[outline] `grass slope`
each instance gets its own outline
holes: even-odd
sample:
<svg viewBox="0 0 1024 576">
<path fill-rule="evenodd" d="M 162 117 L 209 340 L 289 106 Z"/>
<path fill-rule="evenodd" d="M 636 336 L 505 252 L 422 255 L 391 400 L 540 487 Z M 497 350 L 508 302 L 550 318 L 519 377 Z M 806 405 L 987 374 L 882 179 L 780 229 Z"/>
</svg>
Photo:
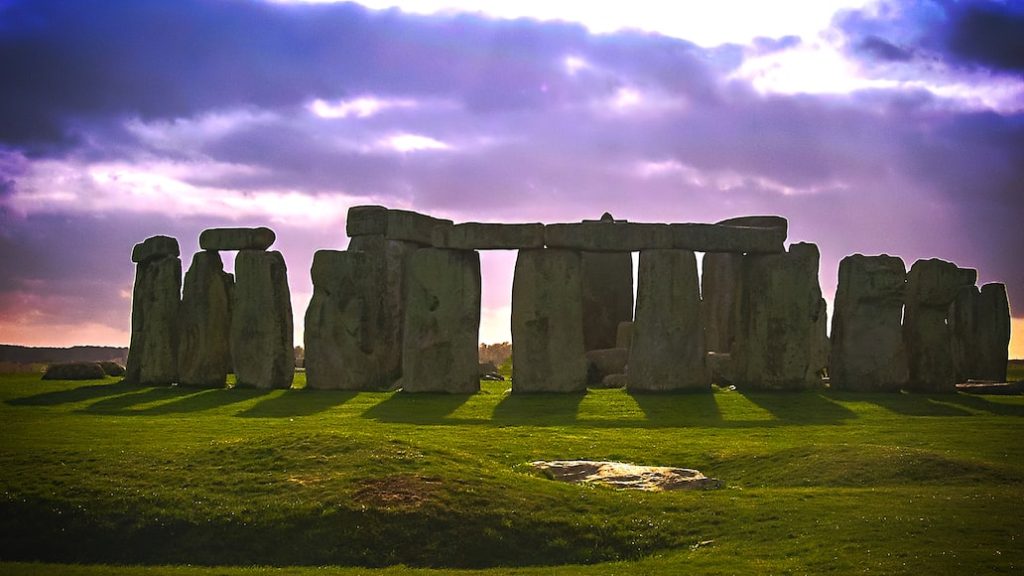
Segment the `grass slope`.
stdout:
<svg viewBox="0 0 1024 576">
<path fill-rule="evenodd" d="M 505 383 L 486 383 L 480 395 L 459 396 L 309 391 L 208 390 L 128 387 L 115 382 L 41 382 L 36 375 L 0 376 L 0 571 L 12 574 L 319 574 L 321 564 L 354 566 L 337 573 L 365 574 L 365 567 L 384 567 L 386 574 L 435 574 L 435 570 L 404 567 L 475 568 L 462 574 L 828 573 L 955 574 L 966 572 L 1020 574 L 1024 563 L 1024 397 L 1002 397 L 853 394 L 825 392 L 631 396 L 620 390 L 601 390 L 582 395 L 510 396 Z M 696 468 L 727 483 L 723 491 L 646 494 L 558 484 L 534 474 L 525 464 L 533 459 L 608 459 Z"/>
</svg>

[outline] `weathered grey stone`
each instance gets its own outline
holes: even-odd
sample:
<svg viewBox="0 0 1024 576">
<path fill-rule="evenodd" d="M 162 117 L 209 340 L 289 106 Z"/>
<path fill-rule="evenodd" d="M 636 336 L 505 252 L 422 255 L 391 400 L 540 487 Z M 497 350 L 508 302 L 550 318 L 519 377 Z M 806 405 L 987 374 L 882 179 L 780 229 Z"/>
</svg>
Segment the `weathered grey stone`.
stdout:
<svg viewBox="0 0 1024 576">
<path fill-rule="evenodd" d="M 132 252 L 132 262 L 137 263 L 144 263 L 156 259 L 166 257 L 171 257 L 175 258 L 180 256 L 180 251 L 178 241 L 172 237 L 159 235 L 148 238 L 142 242 L 135 245 Z"/>
<path fill-rule="evenodd" d="M 125 367 L 117 362 L 113 361 L 100 361 L 98 363 L 101 367 L 106 375 L 116 377 L 124 376 L 126 372 Z"/>
<path fill-rule="evenodd" d="M 66 363 L 51 364 L 47 367 L 41 378 L 43 380 L 86 380 L 101 379 L 105 378 L 108 374 L 100 363 L 96 362 L 72 362 Z"/>
<path fill-rule="evenodd" d="M 951 305 L 963 287 L 974 285 L 977 271 L 959 268 L 953 263 L 937 259 L 915 261 L 908 274 L 906 286 L 903 331 L 904 342 L 907 350 L 909 371 L 908 388 L 916 391 L 937 392 L 955 392 L 956 368 L 953 356 L 952 333 L 947 323 Z"/>
<path fill-rule="evenodd" d="M 606 349 L 591 350 L 586 352 L 588 375 L 587 374 L 588 385 L 591 386 L 601 383 L 606 376 L 613 374 L 624 374 L 628 360 L 629 350 L 625 348 L 610 348 Z"/>
<path fill-rule="evenodd" d="M 290 387 L 294 376 L 293 321 L 285 261 L 279 251 L 240 250 L 235 261 L 235 286 L 233 292 L 231 330 L 231 351 L 238 386 L 269 389 Z"/>
<path fill-rule="evenodd" d="M 722 386 L 732 385 L 734 380 L 732 359 L 730 353 L 715 352 L 709 351 L 706 356 L 706 364 L 712 383 Z"/>
<path fill-rule="evenodd" d="M 402 389 L 407 392 L 433 392 L 471 393 L 479 391 L 478 358 L 478 339 L 480 316 L 481 282 L 479 256 L 477 252 L 426 248 L 414 251 L 408 258 L 406 269 L 406 300 L 403 351 Z"/>
<path fill-rule="evenodd" d="M 819 253 L 816 244 L 796 243 L 786 253 L 744 256 L 736 335 L 731 354 L 735 386 L 746 389 L 802 389 L 820 384 L 822 373 L 826 366 L 828 348 L 825 319 L 825 307 L 818 280 Z"/>
<path fill-rule="evenodd" d="M 453 226 L 453 221 L 440 219 L 410 211 L 390 209 L 380 206 L 356 206 L 349 209 L 346 225 L 347 236 L 354 237 L 369 235 L 382 235 L 390 240 L 407 241 L 414 242 L 426 246 L 431 244 L 435 228 Z"/>
<path fill-rule="evenodd" d="M 710 380 L 706 370 L 703 326 L 695 254 L 686 250 L 649 250 L 641 252 L 639 262 L 637 303 L 627 369 L 628 388 L 633 391 L 710 390 Z"/>
<path fill-rule="evenodd" d="M 545 226 L 545 243 L 548 248 L 562 248 L 575 250 L 625 252 L 654 248 L 671 248 L 672 238 L 668 224 L 657 224 L 601 221 L 563 224 L 550 224 Z"/>
<path fill-rule="evenodd" d="M 735 217 L 723 220 L 716 223 L 720 225 L 744 227 L 771 228 L 781 230 L 784 236 L 788 233 L 788 222 L 786 218 L 775 215 L 754 215 L 750 216 L 745 216 Z"/>
<path fill-rule="evenodd" d="M 952 339 L 952 349 L 957 383 L 970 380 L 1005 381 L 1006 377 L 1010 331 L 1010 313 L 1004 284 L 993 283 L 984 285 L 980 291 L 974 286 L 962 286 L 950 309 L 948 323 Z"/>
<path fill-rule="evenodd" d="M 705 329 L 705 343 L 707 350 L 726 353 L 731 351 L 735 334 L 737 303 L 739 296 L 743 258 L 742 254 L 720 253 L 708 253 L 703 256 L 701 281 L 702 287 L 702 307 Z"/>
<path fill-rule="evenodd" d="M 763 253 L 777 253 L 783 251 L 786 238 L 785 229 L 699 223 L 674 223 L 669 225 L 673 248 L 706 252 Z"/>
<path fill-rule="evenodd" d="M 304 337 L 307 386 L 313 389 L 373 390 L 389 388 L 393 374 L 386 374 L 374 348 L 376 331 L 373 322 L 375 307 L 378 303 L 371 254 L 359 251 L 320 250 L 315 253 L 311 270 L 313 294 L 306 312 Z"/>
<path fill-rule="evenodd" d="M 180 258 L 165 256 L 155 260 L 147 259 L 137 265 L 133 296 L 131 327 L 131 342 L 127 363 L 125 380 L 131 383 L 143 385 L 168 385 L 177 381 L 177 352 L 179 336 L 178 330 L 182 275 Z"/>
<path fill-rule="evenodd" d="M 619 323 L 632 320 L 633 304 L 633 289 L 632 258 L 630 252 L 582 252 L 581 259 L 584 346 L 586 350 L 602 349 L 614 347 Z"/>
<path fill-rule="evenodd" d="M 906 275 L 905 265 L 900 258 L 886 255 L 870 256 L 856 254 L 845 258 L 840 262 L 831 336 L 832 345 L 829 369 L 831 386 L 836 389 L 860 391 L 898 391 L 906 385 L 909 373 L 901 326 Z"/>
<path fill-rule="evenodd" d="M 473 223 L 461 223 L 450 226 L 438 226 L 433 229 L 432 243 L 433 247 L 465 250 L 520 249 L 542 248 L 544 244 L 544 225 L 539 223 L 517 224 Z"/>
<path fill-rule="evenodd" d="M 258 250 L 266 250 L 275 242 L 276 236 L 272 229 L 264 227 L 256 228 L 218 228 L 206 229 L 200 234 L 199 243 L 202 250 L 241 250 L 245 249 Z"/>
<path fill-rule="evenodd" d="M 417 243 L 389 240 L 380 235 L 353 236 L 347 250 L 366 252 L 369 269 L 369 292 L 366 298 L 368 324 L 365 335 L 369 338 L 368 347 L 379 365 L 381 387 L 391 387 L 398 381 L 402 373 L 402 351 L 404 316 L 404 284 L 406 259 L 419 248 Z"/>
<path fill-rule="evenodd" d="M 608 374 L 601 381 L 600 387 L 608 389 L 627 388 L 628 378 L 625 374 Z"/>
<path fill-rule="evenodd" d="M 227 368 L 231 361 L 230 351 L 231 293 L 232 276 L 223 271 L 223 264 L 218 252 L 204 251 L 195 254 L 189 269 L 185 275 L 182 298 L 179 329 L 180 333 L 178 361 L 178 373 L 179 383 L 186 386 L 211 387 L 223 387 L 226 383 Z"/>
<path fill-rule="evenodd" d="M 628 349 L 631 345 L 632 338 L 633 322 L 631 321 L 623 321 L 618 324 L 616 332 L 615 347 Z"/>
<path fill-rule="evenodd" d="M 586 390 L 587 365 L 584 347 L 582 313 L 582 277 L 580 255 L 574 251 L 552 249 L 520 250 L 516 263 L 513 285 L 512 306 L 513 368 L 512 391 L 516 393 L 545 392 L 581 392 Z"/>
</svg>

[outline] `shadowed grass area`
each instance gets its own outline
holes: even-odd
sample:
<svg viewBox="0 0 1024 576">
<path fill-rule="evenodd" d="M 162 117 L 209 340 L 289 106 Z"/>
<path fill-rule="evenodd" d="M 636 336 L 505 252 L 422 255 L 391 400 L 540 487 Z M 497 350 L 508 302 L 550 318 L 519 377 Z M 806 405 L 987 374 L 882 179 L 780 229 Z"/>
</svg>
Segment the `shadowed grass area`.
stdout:
<svg viewBox="0 0 1024 576">
<path fill-rule="evenodd" d="M 484 382 L 480 395 L 421 395 L 304 390 L 302 373 L 292 390 L 145 388 L 125 386 L 112 379 L 98 382 L 41 382 L 36 375 L 0 376 L 0 572 L 15 574 L 320 574 L 314 566 L 341 565 L 340 574 L 366 573 L 361 567 L 382 567 L 382 574 L 438 574 L 429 568 L 474 568 L 459 574 L 872 573 L 900 574 L 1019 573 L 1024 563 L 1024 449 L 1024 398 L 953 395 L 863 394 L 829 392 L 781 393 L 628 394 L 618 389 L 571 395 L 509 395 L 507 382 Z M 527 463 L 535 459 L 601 459 L 696 468 L 725 482 L 725 489 L 709 492 L 640 493 L 558 484 L 535 474 Z M 59 566 L 16 563 L 12 561 L 59 561 Z"/>
</svg>

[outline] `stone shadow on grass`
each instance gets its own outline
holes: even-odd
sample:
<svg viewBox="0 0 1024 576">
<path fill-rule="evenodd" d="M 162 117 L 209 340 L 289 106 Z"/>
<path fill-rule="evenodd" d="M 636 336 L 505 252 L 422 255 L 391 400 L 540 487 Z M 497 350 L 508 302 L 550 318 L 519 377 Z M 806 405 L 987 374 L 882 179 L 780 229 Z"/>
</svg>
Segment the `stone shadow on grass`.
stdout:
<svg viewBox="0 0 1024 576">
<path fill-rule="evenodd" d="M 133 392 L 100 400 L 89 405 L 78 412 L 105 414 L 131 414 L 144 412 L 132 410 L 132 407 L 162 400 L 172 400 L 197 393 L 196 389 L 192 389 L 168 386 L 160 386 L 158 387 L 147 387 L 141 388 L 133 387 Z"/>
<path fill-rule="evenodd" d="M 752 391 L 736 390 L 748 400 L 772 414 L 775 418 L 788 424 L 819 424 L 834 423 L 857 418 L 856 413 L 833 400 L 828 392 L 822 391 Z"/>
<path fill-rule="evenodd" d="M 993 401 L 983 396 L 958 393 L 957 394 L 945 395 L 936 400 L 976 410 L 986 412 L 995 415 L 1013 416 L 1024 417 L 1024 405 L 1020 404 L 1013 404 L 996 401 Z M 1001 396 L 998 398 L 1011 398 L 1014 396 Z"/>
<path fill-rule="evenodd" d="M 723 422 L 722 415 L 714 393 L 709 391 L 698 391 L 659 393 L 652 392 L 626 391 L 643 412 L 650 427 L 659 427 L 721 426 Z"/>
<path fill-rule="evenodd" d="M 341 405 L 355 397 L 358 393 L 353 391 L 330 390 L 288 389 L 287 390 L 259 391 L 265 394 L 273 392 L 280 392 L 271 395 L 245 410 L 236 414 L 237 417 L 250 418 L 275 418 L 313 415 Z"/>
<path fill-rule="evenodd" d="M 361 416 L 364 418 L 393 423 L 430 424 L 460 424 L 464 422 L 447 420 L 447 417 L 471 398 L 475 394 L 416 393 L 395 392 L 388 397 L 365 411 Z"/>
<path fill-rule="evenodd" d="M 491 423 L 500 426 L 534 425 L 539 426 L 556 426 L 576 423 L 580 405 L 587 392 L 571 393 L 508 393 L 495 407 L 492 413 Z"/>
<path fill-rule="evenodd" d="M 185 388 L 186 394 L 175 400 L 140 410 L 131 410 L 124 412 L 128 414 L 147 415 L 182 414 L 210 410 L 248 400 L 264 395 L 269 391 L 219 388 L 206 389 L 196 388 Z"/>
<path fill-rule="evenodd" d="M 864 394 L 862 400 L 876 405 L 897 414 L 912 416 L 970 416 L 971 412 L 961 407 L 948 403 L 955 401 L 957 393 L 943 394 L 897 393 L 884 394 L 879 393 Z"/>
<path fill-rule="evenodd" d="M 70 389 L 59 390 L 6 400 L 6 404 L 14 406 L 53 406 L 80 402 L 125 394 L 141 389 L 138 387 L 126 384 L 120 381 L 89 384 Z"/>
</svg>

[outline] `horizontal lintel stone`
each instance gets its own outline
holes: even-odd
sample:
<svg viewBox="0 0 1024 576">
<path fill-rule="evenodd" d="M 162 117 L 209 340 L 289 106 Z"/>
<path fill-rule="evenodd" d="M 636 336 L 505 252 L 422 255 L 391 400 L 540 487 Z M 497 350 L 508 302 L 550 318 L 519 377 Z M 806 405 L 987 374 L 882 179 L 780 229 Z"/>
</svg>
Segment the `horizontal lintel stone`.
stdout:
<svg viewBox="0 0 1024 576">
<path fill-rule="evenodd" d="M 672 247 L 672 238 L 669 225 L 665 224 L 601 222 L 581 222 L 583 223 L 551 224 L 545 226 L 545 243 L 548 248 L 561 248 L 590 251 L 635 251 L 659 248 L 667 249 Z"/>
<path fill-rule="evenodd" d="M 410 211 L 393 209 L 389 209 L 382 206 L 356 206 L 349 209 L 346 224 L 346 233 L 350 237 L 381 234 L 390 240 L 410 241 L 425 245 L 431 245 L 434 228 L 447 227 L 454 225 L 451 220 L 440 219 Z"/>
<path fill-rule="evenodd" d="M 264 227 L 255 228 L 213 228 L 204 230 L 200 235 L 199 242 L 201 250 L 266 250 L 275 242 L 276 236 L 272 229 Z"/>
<path fill-rule="evenodd" d="M 769 228 L 697 223 L 678 223 L 669 225 L 671 232 L 673 248 L 704 252 L 765 253 L 774 253 L 783 252 L 786 235 L 786 230 L 781 228 Z"/>
<path fill-rule="evenodd" d="M 178 241 L 172 237 L 160 235 L 147 238 L 142 242 L 135 245 L 132 252 L 132 262 L 137 263 L 141 263 L 146 262 L 167 256 L 172 257 L 178 257 L 180 253 Z"/>
<path fill-rule="evenodd" d="M 433 229 L 433 246 L 437 248 L 468 250 L 502 250 L 543 248 L 545 240 L 544 225 L 539 223 L 513 224 L 489 223 L 462 223 L 449 226 L 438 226 Z"/>
</svg>

